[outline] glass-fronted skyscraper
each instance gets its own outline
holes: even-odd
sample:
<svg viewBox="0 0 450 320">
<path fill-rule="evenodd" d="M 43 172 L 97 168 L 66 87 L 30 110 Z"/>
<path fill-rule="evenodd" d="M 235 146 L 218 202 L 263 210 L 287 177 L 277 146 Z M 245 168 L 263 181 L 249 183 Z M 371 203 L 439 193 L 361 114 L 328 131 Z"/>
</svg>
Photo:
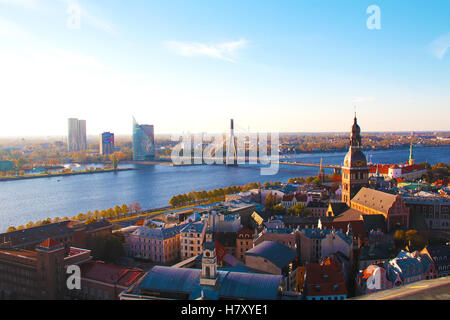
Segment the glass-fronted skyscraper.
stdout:
<svg viewBox="0 0 450 320">
<path fill-rule="evenodd" d="M 154 129 L 154 125 L 139 125 L 133 117 L 133 134 L 132 138 L 133 148 L 133 161 L 140 161 L 153 160 L 155 157 Z"/>
</svg>

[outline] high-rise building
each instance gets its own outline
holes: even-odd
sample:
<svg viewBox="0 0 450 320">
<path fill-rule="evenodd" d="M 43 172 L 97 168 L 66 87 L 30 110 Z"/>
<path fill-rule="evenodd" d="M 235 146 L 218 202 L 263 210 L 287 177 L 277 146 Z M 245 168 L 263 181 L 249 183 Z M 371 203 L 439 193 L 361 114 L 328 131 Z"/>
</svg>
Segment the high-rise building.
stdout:
<svg viewBox="0 0 450 320">
<path fill-rule="evenodd" d="M 101 156 L 102 155 L 106 155 L 114 153 L 114 133 L 107 132 L 103 132 L 105 133 L 100 134 L 99 148 Z"/>
<path fill-rule="evenodd" d="M 154 130 L 154 125 L 139 125 L 133 117 L 133 134 L 132 138 L 133 148 L 133 161 L 140 161 L 153 160 L 155 156 Z"/>
<path fill-rule="evenodd" d="M 362 150 L 362 141 L 360 133 L 360 128 L 357 123 L 356 113 L 355 115 L 350 140 L 350 148 L 344 160 L 344 164 L 342 168 L 342 202 L 346 203 L 350 207 L 351 200 L 358 192 L 363 187 L 368 186 L 368 179 L 369 169 L 366 158 Z"/>
<path fill-rule="evenodd" d="M 71 152 L 81 151 L 86 150 L 87 146 L 86 133 L 86 120 L 79 120 L 75 118 L 69 118 L 68 121 L 68 151 Z"/>
</svg>

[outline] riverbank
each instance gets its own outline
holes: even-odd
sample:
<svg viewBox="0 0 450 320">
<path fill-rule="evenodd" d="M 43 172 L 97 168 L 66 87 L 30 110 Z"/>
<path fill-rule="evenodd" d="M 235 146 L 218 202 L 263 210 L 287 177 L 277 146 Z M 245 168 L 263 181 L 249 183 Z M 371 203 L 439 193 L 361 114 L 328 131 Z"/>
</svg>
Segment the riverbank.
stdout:
<svg viewBox="0 0 450 320">
<path fill-rule="evenodd" d="M 139 202 L 143 209 L 159 208 L 168 206 L 170 200 L 174 195 L 188 193 L 194 190 L 211 190 L 225 187 L 232 185 L 244 185 L 250 182 L 258 182 L 262 184 L 273 181 L 287 182 L 292 177 L 308 177 L 317 175 L 318 168 L 296 166 L 280 165 L 276 175 L 261 175 L 260 166 L 212 166 L 208 165 L 198 166 L 177 166 L 173 167 L 161 165 L 149 166 L 136 166 L 136 170 L 125 171 L 118 174 L 78 175 L 68 178 L 45 179 L 33 179 L 14 181 L 7 183 L 0 183 L 0 230 L 5 230 L 10 226 L 26 225 L 30 221 L 35 221 L 64 216 L 73 217 L 81 212 L 85 213 L 96 208 L 100 210 L 114 207 L 117 204 L 128 204 Z M 427 162 L 432 165 L 441 162 L 450 162 L 450 148 L 440 148 L 418 148 L 414 150 L 414 154 L 416 163 Z M 401 163 L 407 161 L 409 154 L 408 150 L 394 151 L 373 151 L 372 163 Z M 319 163 L 323 157 L 323 164 L 340 165 L 345 157 L 344 153 L 303 155 L 298 162 Z M 325 169 L 326 174 L 332 174 L 331 169 Z"/>
<path fill-rule="evenodd" d="M 14 176 L 4 177 L 0 177 L 0 181 L 8 181 L 23 180 L 30 179 L 45 178 L 54 177 L 71 176 L 85 174 L 93 174 L 98 173 L 115 172 L 133 170 L 135 169 L 133 168 L 120 168 L 116 169 L 104 169 L 89 171 L 91 170 L 85 171 L 74 172 L 62 173 L 47 173 L 31 175 Z"/>
</svg>

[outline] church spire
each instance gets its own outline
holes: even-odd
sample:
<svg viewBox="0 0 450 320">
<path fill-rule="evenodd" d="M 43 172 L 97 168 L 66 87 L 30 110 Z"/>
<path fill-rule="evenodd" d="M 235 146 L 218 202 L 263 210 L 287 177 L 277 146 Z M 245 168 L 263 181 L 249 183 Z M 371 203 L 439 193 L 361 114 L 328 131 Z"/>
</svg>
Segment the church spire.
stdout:
<svg viewBox="0 0 450 320">
<path fill-rule="evenodd" d="M 410 147 L 409 163 L 409 165 L 413 165 L 414 163 L 413 145 L 412 141 L 411 140 Z"/>
<path fill-rule="evenodd" d="M 356 147 L 361 148 L 362 145 L 360 132 L 360 128 L 357 122 L 356 112 L 355 111 L 354 122 L 352 129 L 350 143 L 351 147 Z"/>
</svg>

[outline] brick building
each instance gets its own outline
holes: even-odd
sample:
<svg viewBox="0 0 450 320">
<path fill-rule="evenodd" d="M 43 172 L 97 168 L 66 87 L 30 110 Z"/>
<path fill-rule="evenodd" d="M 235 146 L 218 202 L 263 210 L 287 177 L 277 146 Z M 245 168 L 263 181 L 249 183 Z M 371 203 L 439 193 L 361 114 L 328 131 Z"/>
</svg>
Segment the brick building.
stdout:
<svg viewBox="0 0 450 320">
<path fill-rule="evenodd" d="M 66 277 L 66 268 L 70 265 L 80 265 L 91 260 L 90 250 L 86 250 L 72 247 L 66 250 L 63 244 L 49 238 L 36 246 L 34 250 L 30 250 L 14 248 L 7 244 L 2 244 L 0 248 L 0 297 L 14 299 L 62 299 L 67 296 Z"/>
</svg>

